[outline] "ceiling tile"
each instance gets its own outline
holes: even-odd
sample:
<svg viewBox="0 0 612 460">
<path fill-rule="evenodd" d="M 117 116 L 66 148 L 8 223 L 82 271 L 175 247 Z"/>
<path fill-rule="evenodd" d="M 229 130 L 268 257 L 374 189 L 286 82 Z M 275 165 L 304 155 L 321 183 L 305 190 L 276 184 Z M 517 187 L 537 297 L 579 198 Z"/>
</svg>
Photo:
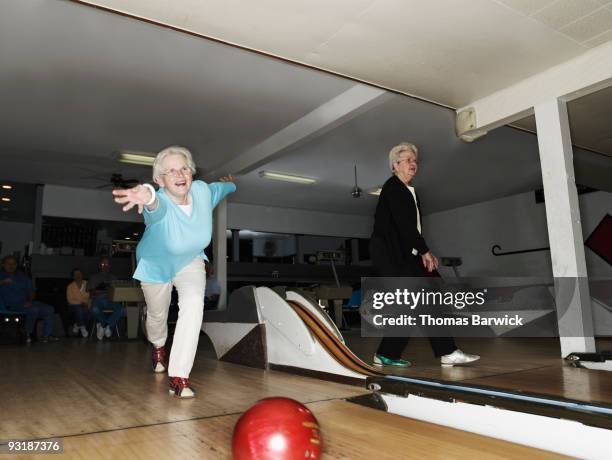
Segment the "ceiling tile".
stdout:
<svg viewBox="0 0 612 460">
<path fill-rule="evenodd" d="M 586 41 L 612 29 L 612 10 L 606 8 L 602 8 L 560 30 L 564 34 L 580 42 Z"/>
<path fill-rule="evenodd" d="M 608 30 L 608 31 L 602 34 L 598 35 L 591 39 L 583 43 L 583 45 L 589 48 L 593 48 L 608 42 L 612 40 L 612 30 Z"/>
<path fill-rule="evenodd" d="M 542 9 L 547 6 L 556 1 L 557 0 L 498 0 L 502 3 L 512 9 L 518 12 L 526 15 L 530 15 Z"/>
<path fill-rule="evenodd" d="M 602 6 L 596 0 L 560 0 L 541 10 L 533 16 L 535 19 L 555 29 L 559 29 L 564 26 L 573 22 L 591 13 Z"/>
</svg>

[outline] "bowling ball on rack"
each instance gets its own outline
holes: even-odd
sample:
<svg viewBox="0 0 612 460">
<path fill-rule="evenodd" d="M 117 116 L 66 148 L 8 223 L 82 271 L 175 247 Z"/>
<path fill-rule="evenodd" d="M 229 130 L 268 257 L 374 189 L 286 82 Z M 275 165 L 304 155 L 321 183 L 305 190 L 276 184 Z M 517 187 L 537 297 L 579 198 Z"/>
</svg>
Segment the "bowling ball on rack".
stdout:
<svg viewBox="0 0 612 460">
<path fill-rule="evenodd" d="M 289 398 L 279 397 L 273 397 L 260 400 L 243 414 L 238 420 L 234 429 L 232 440 L 232 452 L 234 460 L 315 460 L 320 458 L 322 446 L 322 442 L 318 422 L 310 410 L 302 404 Z"/>
</svg>

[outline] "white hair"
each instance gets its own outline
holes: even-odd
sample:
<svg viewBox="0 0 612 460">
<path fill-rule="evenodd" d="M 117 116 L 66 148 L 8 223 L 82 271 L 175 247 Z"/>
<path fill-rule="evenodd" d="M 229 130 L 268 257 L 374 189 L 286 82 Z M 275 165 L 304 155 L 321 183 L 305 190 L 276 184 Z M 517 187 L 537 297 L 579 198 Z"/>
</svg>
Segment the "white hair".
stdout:
<svg viewBox="0 0 612 460">
<path fill-rule="evenodd" d="M 391 172 L 394 172 L 394 165 L 398 160 L 401 153 L 405 151 L 410 151 L 414 153 L 416 158 L 418 159 L 418 148 L 414 144 L 407 142 L 402 142 L 391 149 L 389 153 L 389 165 Z"/>
<path fill-rule="evenodd" d="M 161 164 L 165 158 L 171 155 L 182 155 L 186 161 L 188 166 L 192 173 L 192 174 L 196 174 L 196 166 L 193 160 L 192 154 L 187 148 L 179 146 L 172 146 L 165 148 L 158 153 L 154 161 L 153 166 L 153 172 L 152 176 L 154 180 L 162 174 L 161 169 Z"/>
</svg>

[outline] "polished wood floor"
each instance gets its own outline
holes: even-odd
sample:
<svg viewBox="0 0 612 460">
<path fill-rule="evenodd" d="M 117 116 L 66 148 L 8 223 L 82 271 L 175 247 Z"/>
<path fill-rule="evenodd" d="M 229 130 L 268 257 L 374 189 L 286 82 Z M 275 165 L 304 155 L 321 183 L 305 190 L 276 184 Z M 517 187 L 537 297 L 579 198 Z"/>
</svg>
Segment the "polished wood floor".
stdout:
<svg viewBox="0 0 612 460">
<path fill-rule="evenodd" d="M 0 347 L 1 361 L 8 364 L 0 380 L 0 394 L 12 396 L 1 401 L 0 432 L 3 438 L 31 438 L 72 435 L 200 418 L 242 413 L 258 400 L 270 396 L 283 396 L 306 402 L 345 398 L 364 393 L 363 388 L 319 381 L 280 372 L 272 372 L 220 362 L 213 358 L 206 346 L 198 356 L 190 378 L 200 396 L 191 400 L 178 400 L 168 396 L 167 374 L 153 374 L 150 370 L 150 348 L 142 342 L 112 342 L 82 343 L 77 340 L 68 340 L 61 343 L 37 344 L 30 347 Z"/>
<path fill-rule="evenodd" d="M 439 360 L 434 357 L 427 339 L 414 338 L 404 350 L 403 357 L 412 362 L 413 366 L 400 370 L 394 368 L 390 370 L 393 374 L 462 382 L 520 391 L 591 402 L 599 402 L 612 404 L 612 377 L 611 372 L 572 368 L 560 357 L 559 340 L 552 338 L 509 338 L 487 339 L 457 339 L 457 346 L 467 352 L 481 355 L 482 359 L 473 364 L 448 368 L 440 366 Z M 371 361 L 380 339 L 365 339 L 360 337 L 358 329 L 344 334 L 348 345 L 359 357 L 367 362 Z M 612 339 L 598 339 L 598 349 L 612 350 Z"/>
<path fill-rule="evenodd" d="M 553 458 L 553 454 L 494 439 L 398 416 L 348 403 L 345 398 L 365 393 L 363 388 L 218 362 L 212 355 L 209 344 L 204 338 L 191 377 L 198 391 L 198 397 L 191 400 L 179 400 L 168 395 L 165 375 L 152 374 L 149 367 L 149 348 L 141 342 L 125 342 L 83 343 L 78 340 L 66 340 L 56 343 L 0 347 L 2 370 L 0 377 L 0 439 L 63 438 L 65 451 L 61 458 L 165 459 L 206 458 L 230 458 L 231 431 L 240 414 L 258 400 L 268 396 L 287 396 L 308 404 L 320 422 L 324 439 L 324 459 L 481 458 Z"/>
<path fill-rule="evenodd" d="M 563 458 L 555 454 L 419 421 L 398 416 L 355 405 L 341 400 L 332 400 L 306 404 L 317 415 L 323 435 L 323 459 L 387 459 L 391 460 L 408 459 L 471 459 L 478 458 L 501 459 L 515 458 L 544 459 Z M 231 432 L 240 414 L 221 416 L 83 435 L 64 438 L 64 458 L 85 459 L 143 459 L 231 459 Z M 28 457 L 43 460 L 48 457 L 40 455 Z"/>
</svg>

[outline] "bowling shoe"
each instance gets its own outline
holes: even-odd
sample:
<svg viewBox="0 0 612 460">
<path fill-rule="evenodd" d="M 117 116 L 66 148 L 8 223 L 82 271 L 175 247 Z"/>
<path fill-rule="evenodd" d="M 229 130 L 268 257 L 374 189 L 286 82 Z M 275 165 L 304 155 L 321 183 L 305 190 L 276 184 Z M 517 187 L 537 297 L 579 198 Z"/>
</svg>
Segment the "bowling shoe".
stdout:
<svg viewBox="0 0 612 460">
<path fill-rule="evenodd" d="M 185 399 L 195 397 L 195 391 L 190 387 L 190 383 L 187 378 L 175 377 L 169 377 L 170 381 L 169 383 L 170 385 L 169 393 L 177 397 Z"/>
<path fill-rule="evenodd" d="M 166 350 L 164 346 L 160 347 L 153 347 L 152 354 L 152 365 L 154 373 L 164 373 L 167 369 L 167 357 Z"/>
<path fill-rule="evenodd" d="M 391 359 L 379 354 L 375 354 L 373 360 L 373 364 L 377 366 L 387 366 L 404 367 L 408 367 L 412 365 L 409 361 L 401 359 Z"/>
<path fill-rule="evenodd" d="M 99 323 L 97 323 L 96 326 L 96 335 L 99 341 L 102 341 L 104 337 L 104 327 Z"/>
<path fill-rule="evenodd" d="M 446 355 L 441 356 L 441 365 L 445 367 L 450 367 L 455 365 L 471 363 L 480 359 L 480 356 L 478 355 L 469 354 L 465 353 L 459 349 L 456 349 L 453 353 Z"/>
</svg>

